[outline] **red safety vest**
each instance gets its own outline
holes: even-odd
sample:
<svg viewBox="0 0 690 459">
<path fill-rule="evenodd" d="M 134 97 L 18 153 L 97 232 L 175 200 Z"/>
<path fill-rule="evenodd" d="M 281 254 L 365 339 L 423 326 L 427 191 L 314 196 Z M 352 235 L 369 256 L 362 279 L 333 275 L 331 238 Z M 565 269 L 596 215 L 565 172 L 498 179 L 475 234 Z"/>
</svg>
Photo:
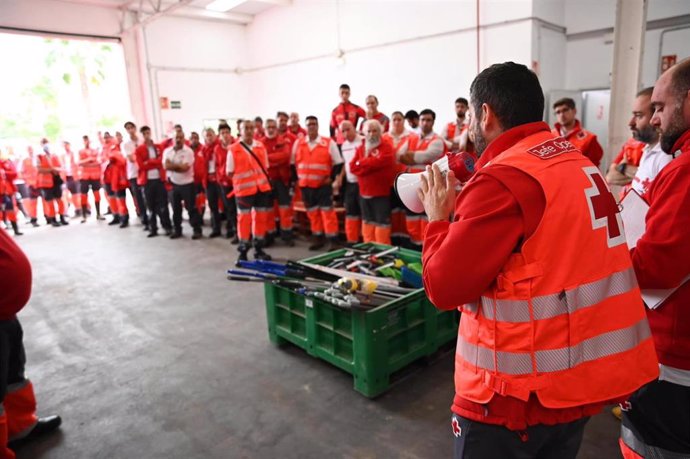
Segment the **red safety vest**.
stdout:
<svg viewBox="0 0 690 459">
<path fill-rule="evenodd" d="M 446 140 L 448 140 L 452 142 L 453 140 L 456 136 L 456 132 L 457 126 L 456 122 L 451 122 L 447 124 L 447 136 Z M 463 132 L 467 130 L 467 124 L 463 124 L 463 125 L 459 134 L 458 135 L 462 134 Z"/>
<path fill-rule="evenodd" d="M 417 144 L 414 149 L 410 148 L 410 150 L 414 150 L 416 152 L 424 152 L 434 140 L 439 139 L 443 145 L 443 151 L 439 158 L 448 152 L 447 146 L 441 137 L 434 132 L 432 136 L 424 139 L 421 138 L 421 135 L 417 140 Z M 426 164 L 422 165 L 408 166 L 408 172 L 414 173 L 419 172 L 423 172 L 426 168 Z"/>
<path fill-rule="evenodd" d="M 238 141 L 230 147 L 229 152 L 232 156 L 234 164 L 234 171 L 232 174 L 232 183 L 235 196 L 240 197 L 253 195 L 262 192 L 267 192 L 271 190 L 269 182 L 261 167 L 256 160 Z M 268 164 L 266 161 L 266 151 L 264 146 L 259 142 L 255 142 L 251 149 L 259 160 L 263 162 L 263 168 L 267 170 Z"/>
<path fill-rule="evenodd" d="M 87 159 L 97 162 L 93 164 L 79 166 L 79 176 L 81 180 L 96 181 L 100 180 L 102 171 L 101 168 L 100 159 L 98 151 L 92 148 L 80 150 L 79 155 L 80 161 Z"/>
<path fill-rule="evenodd" d="M 37 187 L 37 177 L 38 173 L 32 157 L 27 157 L 22 160 L 21 173 L 22 178 L 23 178 L 28 186 L 35 188 Z"/>
<path fill-rule="evenodd" d="M 51 172 L 40 172 L 40 170 L 37 174 L 37 188 L 43 189 L 52 188 L 54 184 L 54 174 Z M 38 154 L 39 167 L 50 168 L 48 167 L 59 168 L 61 167 L 61 165 L 58 157 L 52 154 L 51 153 L 50 157 L 46 154 Z"/>
<path fill-rule="evenodd" d="M 416 134 L 411 132 L 407 132 L 396 140 L 390 132 L 383 134 L 383 138 L 388 139 L 393 146 L 396 157 L 397 158 L 398 153 L 403 146 L 407 143 L 407 151 L 413 151 L 417 148 L 417 144 L 419 140 L 419 136 Z M 404 173 L 407 169 L 407 165 L 401 163 L 396 160 L 396 173 Z"/>
<path fill-rule="evenodd" d="M 530 176 L 541 185 L 546 201 L 543 218 L 538 228 L 506 262 L 495 280 L 476 303 L 464 306 L 457 343 L 455 381 L 457 395 L 477 403 L 488 403 L 496 393 L 527 401 L 533 392 L 547 409 L 574 407 L 624 397 L 658 376 L 657 359 L 616 203 L 598 169 L 567 140 L 547 132 L 541 132 L 525 138 L 493 160 L 487 167 L 513 167 Z"/>
<path fill-rule="evenodd" d="M 321 187 L 330 175 L 332 170 L 332 161 L 330 153 L 330 144 L 333 139 L 321 137 L 317 145 L 311 151 L 308 144 L 308 138 L 304 137 L 298 139 L 295 161 L 297 169 L 298 181 L 299 187 L 314 188 Z"/>
</svg>

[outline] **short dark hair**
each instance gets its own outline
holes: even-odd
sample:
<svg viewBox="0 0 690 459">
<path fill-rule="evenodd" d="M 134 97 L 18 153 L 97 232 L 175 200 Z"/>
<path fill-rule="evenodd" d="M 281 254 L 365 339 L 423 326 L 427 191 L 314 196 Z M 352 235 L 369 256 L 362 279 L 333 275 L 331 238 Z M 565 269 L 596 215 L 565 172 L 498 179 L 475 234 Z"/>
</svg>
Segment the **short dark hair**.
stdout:
<svg viewBox="0 0 690 459">
<path fill-rule="evenodd" d="M 218 127 L 218 132 L 222 131 L 222 130 L 226 129 L 231 132 L 232 132 L 231 127 L 226 123 L 220 123 Z"/>
<path fill-rule="evenodd" d="M 428 109 L 424 109 L 419 113 L 419 117 L 426 115 L 430 115 L 434 121 L 436 119 L 436 115 L 434 111 L 430 109 L 426 108 Z"/>
<path fill-rule="evenodd" d="M 574 100 L 573 99 L 568 97 L 563 97 L 565 98 L 558 99 L 553 105 L 553 109 L 555 109 L 560 106 L 564 105 L 571 109 L 575 109 L 576 108 L 576 104 Z"/>
<path fill-rule="evenodd" d="M 146 125 L 145 125 L 140 128 L 140 133 L 143 134 L 145 133 L 143 132 L 151 131 L 150 127 Z"/>
<path fill-rule="evenodd" d="M 180 124 L 175 124 L 174 127 L 174 129 L 180 129 L 181 131 L 182 127 Z"/>
<path fill-rule="evenodd" d="M 289 118 L 289 114 L 288 116 L 287 112 L 282 111 L 278 111 L 276 115 L 276 118 L 283 117 Z"/>
<path fill-rule="evenodd" d="M 374 95 L 368 95 L 366 99 L 371 98 L 372 98 L 376 101 L 377 105 L 379 103 L 378 98 Z"/>
<path fill-rule="evenodd" d="M 136 126 L 132 121 L 128 121 L 124 123 L 124 128 L 126 129 L 129 127 L 127 126 L 131 126 L 135 128 L 136 128 Z"/>
<path fill-rule="evenodd" d="M 400 111 L 394 111 L 393 113 L 392 111 L 391 117 L 396 116 L 394 115 L 399 115 L 404 118 L 406 116 Z"/>
<path fill-rule="evenodd" d="M 313 115 L 310 115 L 305 118 L 305 123 L 311 120 L 316 121 L 318 124 L 318 119 L 317 117 Z"/>
<path fill-rule="evenodd" d="M 190 137 L 196 135 L 198 138 L 199 136 L 199 135 L 196 131 L 192 131 L 190 134 Z"/>
<path fill-rule="evenodd" d="M 481 107 L 485 103 L 492 108 L 501 126 L 505 130 L 527 123 L 542 121 L 544 112 L 544 95 L 536 74 L 524 65 L 511 62 L 495 64 L 482 71 L 473 81 L 470 88 L 470 97 L 477 120 L 481 119 Z"/>
<path fill-rule="evenodd" d="M 344 84 L 341 84 L 339 88 L 340 90 L 345 89 L 350 90 L 350 86 L 348 84 L 342 83 Z"/>
<path fill-rule="evenodd" d="M 639 91 L 636 95 L 636 97 L 644 96 L 651 97 L 654 88 L 653 86 L 651 87 L 647 87 Z"/>
<path fill-rule="evenodd" d="M 254 122 L 261 123 L 263 123 L 263 121 L 262 117 L 258 116 L 257 115 L 254 119 Z"/>
<path fill-rule="evenodd" d="M 461 103 L 467 106 L 469 106 L 468 100 L 467 99 L 463 97 L 460 97 L 455 100 L 456 105 L 457 103 Z"/>
<path fill-rule="evenodd" d="M 671 75 L 671 90 L 679 99 L 684 99 L 690 89 L 690 59 L 686 58 L 674 66 Z"/>
<path fill-rule="evenodd" d="M 83 140 L 87 140 L 89 139 L 88 135 L 83 135 L 82 138 Z"/>
<path fill-rule="evenodd" d="M 419 114 L 414 110 L 408 110 L 405 114 L 404 116 L 406 120 L 412 119 L 419 118 Z"/>
</svg>

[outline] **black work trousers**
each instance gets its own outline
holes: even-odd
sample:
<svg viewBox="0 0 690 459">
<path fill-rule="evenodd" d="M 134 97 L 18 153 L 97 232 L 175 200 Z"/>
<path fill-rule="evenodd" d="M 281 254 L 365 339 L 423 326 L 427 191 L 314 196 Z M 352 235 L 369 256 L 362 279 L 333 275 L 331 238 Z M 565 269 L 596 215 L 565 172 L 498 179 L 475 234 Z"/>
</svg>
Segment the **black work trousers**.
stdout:
<svg viewBox="0 0 690 459">
<path fill-rule="evenodd" d="M 569 423 L 529 426 L 525 431 L 512 431 L 503 426 L 481 423 L 453 414 L 451 427 L 455 438 L 455 459 L 495 458 L 508 459 L 575 459 L 579 450 L 582 440 L 585 426 L 590 418 L 586 417 Z"/>
<path fill-rule="evenodd" d="M 175 233 L 179 233 L 183 230 L 181 229 L 182 221 L 182 212 L 183 202 L 189 216 L 189 221 L 195 234 L 201 232 L 201 225 L 200 216 L 196 206 L 196 188 L 194 183 L 179 185 L 173 183 L 172 199 L 173 219 L 173 225 Z"/>
<path fill-rule="evenodd" d="M 162 180 L 158 179 L 149 179 L 144 187 L 145 199 L 149 214 L 148 219 L 151 232 L 157 232 L 157 217 L 160 219 L 161 225 L 165 230 L 170 230 L 172 227 L 169 213 L 167 193 L 165 186 Z"/>
</svg>

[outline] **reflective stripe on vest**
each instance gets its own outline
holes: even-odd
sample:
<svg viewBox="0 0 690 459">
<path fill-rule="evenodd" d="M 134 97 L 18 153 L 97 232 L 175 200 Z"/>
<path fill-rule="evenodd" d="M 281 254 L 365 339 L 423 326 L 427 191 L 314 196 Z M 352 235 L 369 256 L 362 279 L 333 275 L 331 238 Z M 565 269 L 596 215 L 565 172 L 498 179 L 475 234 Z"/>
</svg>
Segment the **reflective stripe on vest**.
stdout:
<svg viewBox="0 0 690 459">
<path fill-rule="evenodd" d="M 535 368 L 533 368 L 532 358 L 529 353 L 517 353 L 498 351 L 494 354 L 493 349 L 477 346 L 466 341 L 459 335 L 455 352 L 465 361 L 479 368 L 494 372 L 512 375 L 527 375 L 535 373 L 545 373 L 561 371 L 573 368 L 583 363 L 606 357 L 633 349 L 643 341 L 651 336 L 647 320 L 643 319 L 629 327 L 609 332 L 590 338 L 572 346 L 556 349 L 535 351 Z"/>
<path fill-rule="evenodd" d="M 321 164 L 309 164 L 301 163 L 297 166 L 299 170 L 304 169 L 318 170 L 325 171 L 329 171 L 330 169 L 331 168 L 327 165 Z"/>
<path fill-rule="evenodd" d="M 626 293 L 637 287 L 637 283 L 633 267 L 629 269 L 615 273 L 605 278 L 576 287 L 557 294 L 538 296 L 532 299 L 532 313 L 534 320 L 550 319 L 559 315 L 573 313 L 578 310 L 596 305 L 610 297 Z M 481 299 L 482 313 L 487 319 L 503 322 L 518 323 L 531 322 L 529 300 L 506 300 L 500 299 L 494 300 L 484 295 Z M 494 305 L 496 312 L 494 316 Z"/>
<path fill-rule="evenodd" d="M 669 451 L 659 447 L 648 445 L 642 440 L 628 427 L 622 424 L 621 427 L 621 439 L 625 445 L 632 450 L 642 458 L 648 458 L 652 459 L 656 458 L 663 459 L 688 459 L 688 454 Z"/>
<path fill-rule="evenodd" d="M 234 190 L 237 192 L 245 189 L 252 188 L 258 188 L 268 183 L 268 182 L 265 178 L 261 178 L 251 182 L 241 183 L 234 186 Z M 250 176 L 254 175 L 253 172 Z"/>
</svg>

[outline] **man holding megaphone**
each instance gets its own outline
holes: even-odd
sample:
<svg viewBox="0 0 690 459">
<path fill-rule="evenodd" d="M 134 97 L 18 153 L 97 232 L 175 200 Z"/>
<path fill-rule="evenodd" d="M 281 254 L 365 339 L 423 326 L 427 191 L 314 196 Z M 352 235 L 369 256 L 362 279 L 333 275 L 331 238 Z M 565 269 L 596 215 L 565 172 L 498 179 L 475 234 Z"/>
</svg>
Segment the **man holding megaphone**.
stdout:
<svg viewBox="0 0 690 459">
<path fill-rule="evenodd" d="M 659 375 L 656 356 L 615 200 L 598 169 L 570 143 L 552 132 L 542 120 L 545 100 L 537 76 L 523 65 L 509 62 L 488 67 L 475 78 L 470 89 L 470 130 L 479 156 L 475 173 L 457 197 L 454 167 L 444 176 L 437 164 L 427 168 L 426 175 L 421 175 L 418 196 L 429 219 L 423 245 L 423 276 L 426 293 L 437 308 L 447 310 L 459 308 L 462 312 L 455 358 L 455 394 L 451 427 L 455 437 L 455 457 L 508 458 L 576 458 L 588 417 L 600 412 L 605 404 L 618 401 Z"/>
</svg>

